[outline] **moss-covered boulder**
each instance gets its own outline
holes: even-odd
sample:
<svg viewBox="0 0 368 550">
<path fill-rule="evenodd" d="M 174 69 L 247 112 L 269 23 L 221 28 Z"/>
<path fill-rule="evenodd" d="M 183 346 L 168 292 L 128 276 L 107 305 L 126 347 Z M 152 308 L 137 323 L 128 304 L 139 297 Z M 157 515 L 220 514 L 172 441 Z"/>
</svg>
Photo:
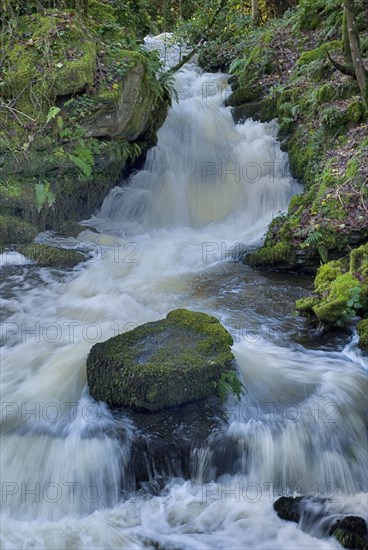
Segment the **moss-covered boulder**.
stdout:
<svg viewBox="0 0 368 550">
<path fill-rule="evenodd" d="M 322 528 L 325 534 L 333 537 L 345 548 L 357 550 L 367 550 L 368 546 L 368 531 L 366 521 L 361 517 L 352 515 L 343 517 L 336 520 L 331 524 L 332 515 L 328 505 L 328 499 L 313 498 L 308 496 L 300 496 L 296 497 L 282 496 L 275 501 L 273 507 L 279 517 L 284 520 L 298 523 L 301 522 L 308 526 L 309 530 L 313 523 L 321 524 L 321 518 L 324 518 L 324 525 Z"/>
<path fill-rule="evenodd" d="M 146 130 L 151 116 L 151 112 L 157 99 L 147 83 L 146 60 L 140 53 L 121 50 L 119 54 L 120 62 L 124 61 L 126 65 L 126 73 L 123 78 L 115 84 L 115 89 L 111 90 L 104 89 L 96 95 L 90 107 L 90 113 L 82 124 L 86 137 L 94 137 L 123 138 L 131 141 L 135 139 Z"/>
<path fill-rule="evenodd" d="M 85 256 L 81 253 L 75 250 L 69 249 L 64 249 L 42 244 L 34 243 L 18 247 L 18 252 L 31 259 L 37 262 L 38 265 L 44 267 L 67 268 L 71 268 L 73 267 L 85 259 Z"/>
<path fill-rule="evenodd" d="M 125 333 L 93 346 L 87 359 L 87 376 L 90 393 L 96 399 L 105 401 L 111 406 L 129 407 L 135 410 L 156 411 L 194 401 L 204 399 L 213 394 L 221 377 L 233 370 L 233 357 L 230 347 L 233 341 L 231 336 L 215 317 L 183 309 L 178 309 L 169 313 L 165 319 L 145 324 Z"/>
<path fill-rule="evenodd" d="M 328 262 L 320 267 L 315 278 L 315 291 L 313 296 L 296 301 L 297 310 L 306 315 L 310 315 L 326 325 L 335 326 L 343 326 L 356 316 L 365 314 L 368 310 L 368 243 L 356 249 L 351 251 L 349 263 L 345 259 Z"/>
<path fill-rule="evenodd" d="M 334 523 L 330 529 L 329 534 L 335 538 L 344 548 L 359 550 L 367 550 L 368 546 L 368 531 L 366 523 L 362 517 L 356 516 L 345 516 Z"/>
<path fill-rule="evenodd" d="M 0 243 L 4 245 L 14 244 L 21 243 L 25 243 L 33 240 L 37 233 L 37 229 L 31 224 L 15 216 L 5 214 L 5 215 L 0 214 Z"/>
</svg>

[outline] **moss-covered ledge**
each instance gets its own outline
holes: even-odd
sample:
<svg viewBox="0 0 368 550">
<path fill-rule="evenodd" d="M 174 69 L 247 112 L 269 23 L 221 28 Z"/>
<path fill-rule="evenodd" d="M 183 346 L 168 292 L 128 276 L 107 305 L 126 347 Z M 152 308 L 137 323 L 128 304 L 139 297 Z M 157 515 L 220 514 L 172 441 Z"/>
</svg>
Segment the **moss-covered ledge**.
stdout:
<svg viewBox="0 0 368 550">
<path fill-rule="evenodd" d="M 167 91 L 155 77 L 159 66 L 157 55 L 143 50 L 135 40 L 141 31 L 133 28 L 125 29 L 124 16 L 131 21 L 129 7 L 110 6 L 99 0 L 91 0 L 90 15 L 87 19 L 72 10 L 37 9 L 37 6 L 22 11 L 13 21 L 12 31 L 4 35 L 4 59 L 0 92 L 0 102 L 4 107 L 0 113 L 0 188 L 2 227 L 1 244 L 11 245 L 32 241 L 37 230 L 58 229 L 67 221 L 77 221 L 91 215 L 100 205 L 107 193 L 138 158 L 142 159 L 147 151 L 156 141 L 156 131 L 164 121 L 170 101 Z"/>
</svg>

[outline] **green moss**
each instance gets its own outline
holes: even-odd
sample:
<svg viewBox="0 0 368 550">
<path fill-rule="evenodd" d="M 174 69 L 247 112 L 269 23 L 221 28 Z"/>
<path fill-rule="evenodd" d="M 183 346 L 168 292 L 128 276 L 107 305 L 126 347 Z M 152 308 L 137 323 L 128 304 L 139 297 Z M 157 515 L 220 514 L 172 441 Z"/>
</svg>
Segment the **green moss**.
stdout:
<svg viewBox="0 0 368 550">
<path fill-rule="evenodd" d="M 102 25 L 109 25 L 117 23 L 117 18 L 115 14 L 115 10 L 113 6 L 105 2 L 101 2 L 97 0 L 89 0 L 89 14 L 92 18 L 93 22 Z"/>
<path fill-rule="evenodd" d="M 232 369 L 233 356 L 230 347 L 233 342 L 232 338 L 217 319 L 206 314 L 180 309 L 169 313 L 165 319 L 140 326 L 133 330 L 110 339 L 106 342 L 93 346 L 87 360 L 87 377 L 91 394 L 97 399 L 101 399 L 114 406 L 123 406 L 154 411 L 205 398 L 214 393 L 216 383 L 224 373 Z"/>
<path fill-rule="evenodd" d="M 357 315 L 361 315 L 368 311 L 368 245 L 366 244 L 354 250 L 350 253 L 349 263 L 343 260 L 329 262 L 319 268 L 315 280 L 315 292 L 313 296 L 297 302 L 297 309 L 302 313 L 313 313 L 320 322 L 330 326 L 343 326 Z"/>
<path fill-rule="evenodd" d="M 331 84 L 324 84 L 318 89 L 317 94 L 317 99 L 318 103 L 322 104 L 324 103 L 328 103 L 333 100 L 336 96 L 337 95 L 336 88 L 336 87 Z"/>
<path fill-rule="evenodd" d="M 346 315 L 346 297 L 341 297 L 343 298 L 338 298 L 317 304 L 312 308 L 318 320 L 324 323 L 331 325 L 338 325 L 342 324 Z"/>
<path fill-rule="evenodd" d="M 2 244 L 5 245 L 9 244 L 10 245 L 21 243 L 25 243 L 30 242 L 34 239 L 38 232 L 35 226 L 23 220 L 18 217 L 5 214 L 0 216 L 0 236 Z"/>
<path fill-rule="evenodd" d="M 259 101 L 245 103 L 241 105 L 234 108 L 233 112 L 233 116 L 236 121 L 244 120 L 248 118 L 252 118 L 259 121 L 264 122 L 270 121 L 275 118 L 276 118 L 277 114 L 276 103 L 274 99 L 268 97 Z"/>
<path fill-rule="evenodd" d="M 365 108 L 363 102 L 358 100 L 353 100 L 349 105 L 346 112 L 349 118 L 349 121 L 354 123 L 357 124 L 363 120 L 364 120 L 365 116 Z"/>
<path fill-rule="evenodd" d="M 294 251 L 292 245 L 287 242 L 278 242 L 278 243 L 262 247 L 262 248 L 250 254 L 245 257 L 245 262 L 254 267 L 273 266 L 285 266 L 292 264 L 294 260 Z"/>
<path fill-rule="evenodd" d="M 325 58 L 327 54 L 326 53 L 327 51 L 331 53 L 337 51 L 341 49 L 341 41 L 333 41 L 322 44 L 320 47 L 305 52 L 300 56 L 297 62 L 297 65 L 300 66 L 306 65 L 314 61 L 320 60 Z"/>
<path fill-rule="evenodd" d="M 83 254 L 74 250 L 63 249 L 41 244 L 34 243 L 18 247 L 18 251 L 25 256 L 37 262 L 38 265 L 45 267 L 68 268 L 73 267 L 85 259 Z"/>
<path fill-rule="evenodd" d="M 322 129 L 311 127 L 305 125 L 302 127 L 298 127 L 290 140 L 288 149 L 289 153 L 290 168 L 293 176 L 302 181 L 308 186 L 315 182 L 316 171 L 325 146 L 325 137 Z"/>
<path fill-rule="evenodd" d="M 357 330 L 359 337 L 359 347 L 368 352 L 368 318 L 361 320 L 357 325 Z"/>
<path fill-rule="evenodd" d="M 351 273 L 359 273 L 364 277 L 368 277 L 368 244 L 365 244 L 351 251 L 350 256 L 350 262 L 349 269 Z"/>
<path fill-rule="evenodd" d="M 248 82 L 241 83 L 237 89 L 233 92 L 227 101 L 226 104 L 234 107 L 242 105 L 246 103 L 258 100 L 262 96 L 263 90 L 261 85 L 257 76 L 252 76 Z"/>
<path fill-rule="evenodd" d="M 94 81 L 96 64 L 96 47 L 92 42 L 80 39 L 78 47 L 79 58 L 72 61 L 67 61 L 66 63 L 56 63 L 56 67 L 50 76 L 54 81 L 53 90 L 56 96 L 61 96 L 72 95 L 85 89 L 88 85 L 92 85 Z M 62 64 L 62 68 L 57 66 Z"/>
<path fill-rule="evenodd" d="M 318 292 L 322 293 L 329 289 L 331 284 L 337 277 L 343 273 L 341 262 L 337 261 L 330 261 L 320 267 L 315 278 L 315 287 Z"/>
<path fill-rule="evenodd" d="M 315 296 L 309 296 L 297 300 L 296 303 L 296 307 L 298 311 L 304 314 L 311 313 L 309 312 L 313 311 L 313 307 L 318 304 L 319 299 Z"/>
<path fill-rule="evenodd" d="M 335 135 L 344 132 L 346 127 L 350 123 L 351 119 L 349 113 L 336 107 L 331 106 L 324 109 L 321 116 L 322 122 L 327 132 L 332 133 Z"/>
</svg>

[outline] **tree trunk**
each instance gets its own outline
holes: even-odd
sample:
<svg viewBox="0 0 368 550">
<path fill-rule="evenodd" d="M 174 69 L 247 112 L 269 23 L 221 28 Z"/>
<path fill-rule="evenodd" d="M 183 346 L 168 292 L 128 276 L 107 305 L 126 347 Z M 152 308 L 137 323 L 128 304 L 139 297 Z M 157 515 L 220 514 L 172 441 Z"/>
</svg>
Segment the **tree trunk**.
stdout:
<svg viewBox="0 0 368 550">
<path fill-rule="evenodd" d="M 342 27 L 342 45 L 344 58 L 346 65 L 353 67 L 352 66 L 352 58 L 349 39 L 348 29 L 347 22 L 346 11 L 344 8 Z"/>
<path fill-rule="evenodd" d="M 261 21 L 261 17 L 259 4 L 259 0 L 252 0 L 252 17 L 255 25 L 258 27 Z"/>
<path fill-rule="evenodd" d="M 364 66 L 359 43 L 359 35 L 356 26 L 354 4 L 354 0 L 344 0 L 344 5 L 346 17 L 348 34 L 350 47 L 353 66 L 354 70 L 365 105 L 368 109 L 368 76 Z"/>
</svg>

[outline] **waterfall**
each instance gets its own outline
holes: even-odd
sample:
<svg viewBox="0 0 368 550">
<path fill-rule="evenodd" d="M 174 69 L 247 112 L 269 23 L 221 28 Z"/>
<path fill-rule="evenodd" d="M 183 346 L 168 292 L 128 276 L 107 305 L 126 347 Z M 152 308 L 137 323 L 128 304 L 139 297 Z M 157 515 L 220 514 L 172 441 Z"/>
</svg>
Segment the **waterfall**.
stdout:
<svg viewBox="0 0 368 550">
<path fill-rule="evenodd" d="M 366 362 L 353 343 L 346 348 L 332 350 L 318 342 L 308 348 L 287 337 L 299 322 L 292 317 L 292 300 L 306 289 L 289 279 L 261 274 L 233 261 L 239 248 L 260 241 L 271 219 L 286 210 L 291 196 L 301 188 L 289 175 L 287 155 L 279 149 L 276 121 L 265 124 L 249 120 L 237 125 L 223 102 L 229 92 L 224 75 L 204 73 L 192 62 L 175 75 L 179 101 L 174 103 L 143 168 L 110 192 L 97 215 L 85 223 L 97 227 L 98 233 L 85 229 L 72 244 L 88 247 L 92 257 L 82 266 L 66 274 L 30 265 L 19 256 L 4 266 L 4 304 L 7 315 L 3 324 L 2 367 L 2 431 L 1 450 L 3 548 L 65 549 L 166 548 L 332 549 L 339 545 L 324 532 L 311 534 L 279 519 L 271 506 L 278 494 L 303 492 L 331 498 L 329 514 L 350 513 L 363 514 L 367 487 L 366 454 Z M 161 491 L 136 491 L 129 486 L 128 472 L 137 430 L 133 420 L 124 413 L 117 417 L 104 403 L 96 403 L 87 393 L 85 367 L 86 357 L 93 344 L 163 316 L 178 306 L 215 314 L 235 337 L 234 354 L 247 392 L 239 403 L 230 397 L 224 406 L 229 423 L 191 451 L 191 480 L 172 476 Z M 267 331 L 252 339 L 243 335 L 259 323 L 276 337 L 265 337 Z M 284 313 L 278 306 L 279 300 L 290 301 Z M 162 47 L 162 42 L 150 39 L 150 45 Z M 43 238 L 52 242 L 56 238 L 46 234 Z"/>
</svg>

